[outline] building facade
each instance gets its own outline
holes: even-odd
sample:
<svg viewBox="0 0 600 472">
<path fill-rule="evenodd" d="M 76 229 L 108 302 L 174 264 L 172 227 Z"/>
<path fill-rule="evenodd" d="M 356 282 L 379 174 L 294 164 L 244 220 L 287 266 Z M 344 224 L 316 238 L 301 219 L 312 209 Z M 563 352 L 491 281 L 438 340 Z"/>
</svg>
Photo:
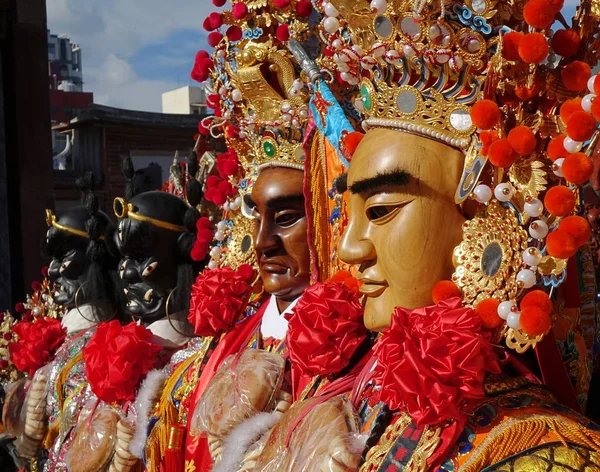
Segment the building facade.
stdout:
<svg viewBox="0 0 600 472">
<path fill-rule="evenodd" d="M 206 94 L 203 87 L 185 86 L 162 94 L 162 112 L 169 114 L 189 114 L 204 115 L 208 113 L 206 102 Z"/>
</svg>

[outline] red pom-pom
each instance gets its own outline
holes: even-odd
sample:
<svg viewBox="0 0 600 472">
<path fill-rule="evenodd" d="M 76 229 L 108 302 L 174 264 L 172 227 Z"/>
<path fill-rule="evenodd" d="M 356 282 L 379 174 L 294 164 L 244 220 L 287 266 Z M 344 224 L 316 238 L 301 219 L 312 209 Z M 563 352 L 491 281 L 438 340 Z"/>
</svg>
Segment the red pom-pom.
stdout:
<svg viewBox="0 0 600 472">
<path fill-rule="evenodd" d="M 551 214 L 555 216 L 566 216 L 574 210 L 576 202 L 575 196 L 571 190 L 565 186 L 555 186 L 548 190 L 544 198 L 544 205 Z"/>
<path fill-rule="evenodd" d="M 563 122 L 567 125 L 571 116 L 575 113 L 584 110 L 581 106 L 582 100 L 581 98 L 570 99 L 565 101 L 561 106 L 560 111 L 560 115 Z"/>
<path fill-rule="evenodd" d="M 524 332 L 531 337 L 534 337 L 546 334 L 551 329 L 551 320 L 549 314 L 543 312 L 540 308 L 533 306 L 529 306 L 521 311 L 520 320 L 521 327 Z"/>
<path fill-rule="evenodd" d="M 359 293 L 360 287 L 363 283 L 359 281 L 347 270 L 340 270 L 327 280 L 327 283 L 340 282 L 347 286 L 351 290 L 356 293 Z"/>
<path fill-rule="evenodd" d="M 579 152 L 568 155 L 563 162 L 561 170 L 565 179 L 570 182 L 578 185 L 582 184 L 588 180 L 592 174 L 594 166 L 591 159 L 584 153 Z"/>
<path fill-rule="evenodd" d="M 214 31 L 208 35 L 207 41 L 210 46 L 215 47 L 217 46 L 224 36 L 219 32 Z"/>
<path fill-rule="evenodd" d="M 488 154 L 488 158 L 491 164 L 495 166 L 504 168 L 509 167 L 515 162 L 518 156 L 508 140 L 509 139 L 500 139 L 493 142 L 490 146 Z"/>
<path fill-rule="evenodd" d="M 579 111 L 572 114 L 569 118 L 569 122 L 567 125 L 567 133 L 570 138 L 576 141 L 584 142 L 591 138 L 597 128 L 597 122 L 593 116 L 584 111 Z"/>
<path fill-rule="evenodd" d="M 471 111 L 471 117 L 474 125 L 478 128 L 485 130 L 493 128 L 500 120 L 501 116 L 500 110 L 497 104 L 490 100 L 485 99 L 477 102 L 473 107 Z"/>
<path fill-rule="evenodd" d="M 48 275 L 49 268 L 50 267 L 46 266 L 42 268 L 41 272 L 44 277 L 47 277 Z"/>
<path fill-rule="evenodd" d="M 547 150 L 547 154 L 550 160 L 553 162 L 560 158 L 564 158 L 568 153 L 564 147 L 564 139 L 567 137 L 564 135 L 559 135 L 551 140 L 548 145 Z"/>
<path fill-rule="evenodd" d="M 496 132 L 484 131 L 479 134 L 479 138 L 482 144 L 481 153 L 484 157 L 488 155 L 491 144 L 497 140 L 498 136 Z"/>
<path fill-rule="evenodd" d="M 212 224 L 209 218 L 205 217 L 202 217 L 197 220 L 196 225 L 197 230 L 204 229 L 208 229 L 212 228 Z"/>
<path fill-rule="evenodd" d="M 583 246 L 589 239 L 591 235 L 591 228 L 588 222 L 585 218 L 578 216 L 569 216 L 562 219 L 559 224 L 559 229 L 561 232 L 565 232 L 571 235 L 575 240 L 578 247 Z"/>
<path fill-rule="evenodd" d="M 190 258 L 194 261 L 198 262 L 203 261 L 206 257 L 208 250 L 208 245 L 200 243 L 199 241 L 196 241 L 190 252 Z"/>
<path fill-rule="evenodd" d="M 557 12 L 549 6 L 549 2 L 546 0 L 530 0 L 525 6 L 523 10 L 523 18 L 528 24 L 534 28 L 540 29 L 544 29 L 550 26 L 554 21 Z"/>
<path fill-rule="evenodd" d="M 159 345 L 152 342 L 153 333 L 144 327 L 134 322 L 122 327 L 119 321 L 114 320 L 109 322 L 100 324 L 83 350 L 86 377 L 93 392 L 99 399 L 107 403 L 127 401 L 134 399 L 135 394 L 141 382 L 149 371 L 156 367 L 157 353 L 162 350 Z"/>
<path fill-rule="evenodd" d="M 229 40 L 233 42 L 239 41 L 242 37 L 242 29 L 235 25 L 231 25 L 226 31 L 226 35 Z"/>
<path fill-rule="evenodd" d="M 597 74 L 593 85 L 595 95 L 599 95 L 600 93 L 600 80 L 598 80 Z"/>
<path fill-rule="evenodd" d="M 251 282 L 254 277 L 255 273 L 255 272 L 251 265 L 249 264 L 242 264 L 237 270 L 237 274 L 249 282 Z"/>
<path fill-rule="evenodd" d="M 203 22 L 203 28 L 204 30 L 209 32 L 214 30 L 214 29 L 211 24 L 210 18 L 208 17 L 206 17 Z"/>
<path fill-rule="evenodd" d="M 564 0 L 548 0 L 548 6 L 556 13 L 560 12 L 564 5 Z"/>
<path fill-rule="evenodd" d="M 225 5 L 227 0 L 212 0 L 213 5 L 217 7 L 221 7 Z"/>
<path fill-rule="evenodd" d="M 521 156 L 527 156 L 533 153 L 537 145 L 537 140 L 532 130 L 526 126 L 517 126 L 510 131 L 508 135 L 508 140 L 513 149 Z"/>
<path fill-rule="evenodd" d="M 196 54 L 195 59 L 195 63 L 198 63 L 201 59 L 205 59 L 210 58 L 210 54 L 205 50 L 199 50 Z"/>
<path fill-rule="evenodd" d="M 208 17 L 211 26 L 213 30 L 214 30 L 221 27 L 223 23 L 223 16 L 221 13 L 217 12 L 212 12 Z"/>
<path fill-rule="evenodd" d="M 549 255 L 561 259 L 568 259 L 576 254 L 578 247 L 575 238 L 566 232 L 562 231 L 559 229 L 549 233 L 546 239 L 546 249 Z"/>
<path fill-rule="evenodd" d="M 15 311 L 18 313 L 22 313 L 25 311 L 25 307 L 23 303 L 22 302 L 18 302 L 15 306 Z"/>
<path fill-rule="evenodd" d="M 274 0 L 274 6 L 277 8 L 284 8 L 288 7 L 291 2 L 291 0 Z"/>
<path fill-rule="evenodd" d="M 494 298 L 490 298 L 482 301 L 475 307 L 475 311 L 482 321 L 482 323 L 485 328 L 492 329 L 496 328 L 503 324 L 504 320 L 498 316 L 497 310 L 500 303 L 498 299 Z"/>
<path fill-rule="evenodd" d="M 527 293 L 523 298 L 520 303 L 520 309 L 522 310 L 528 307 L 536 307 L 540 309 L 545 313 L 549 314 L 552 312 L 553 308 L 552 302 L 550 298 L 547 293 L 541 290 L 534 290 Z"/>
<path fill-rule="evenodd" d="M 594 118 L 598 121 L 600 121 L 600 101 L 597 97 L 592 100 L 591 112 Z M 594 86 L 595 89 L 596 87 L 596 83 L 600 83 L 600 80 L 596 80 Z"/>
<path fill-rule="evenodd" d="M 343 146 L 348 156 L 352 156 L 355 152 L 358 146 L 364 137 L 365 135 L 359 132 L 351 132 L 344 137 L 343 142 Z"/>
<path fill-rule="evenodd" d="M 34 292 L 40 291 L 42 288 L 41 282 L 35 281 L 33 283 L 32 281 L 31 287 Z"/>
<path fill-rule="evenodd" d="M 554 52 L 559 55 L 565 57 L 570 57 L 574 55 L 578 52 L 581 40 L 579 35 L 574 29 L 562 29 L 555 32 L 551 42 Z"/>
<path fill-rule="evenodd" d="M 443 301 L 455 297 L 461 297 L 462 293 L 455 283 L 449 280 L 444 280 L 437 283 L 434 287 L 432 291 L 432 299 L 435 305 Z"/>
<path fill-rule="evenodd" d="M 296 7 L 296 11 L 299 17 L 309 17 L 312 12 L 312 8 L 313 10 L 312 4 L 310 0 L 301 0 L 297 2 Z"/>
<path fill-rule="evenodd" d="M 512 61 L 516 61 L 520 60 L 519 49 L 520 43 L 524 36 L 524 34 L 520 32 L 515 31 L 502 35 L 502 42 L 503 45 L 502 50 L 502 56 L 506 59 Z"/>
<path fill-rule="evenodd" d="M 198 124 L 198 130 L 200 134 L 204 136 L 208 136 L 210 134 L 210 130 L 206 127 L 204 126 L 202 121 L 201 120 Z"/>
<path fill-rule="evenodd" d="M 279 25 L 276 31 L 276 36 L 279 41 L 283 42 L 288 41 L 288 40 L 290 36 L 289 30 L 289 26 L 286 24 L 283 24 Z"/>
<path fill-rule="evenodd" d="M 246 278 L 229 267 L 224 267 L 206 271 L 199 275 L 192 287 L 192 291 L 188 319 L 193 326 L 195 334 L 199 336 L 217 336 L 229 329 L 241 314 L 245 306 L 250 287 Z"/>
<path fill-rule="evenodd" d="M 520 56 L 523 61 L 532 64 L 538 64 L 544 61 L 548 55 L 549 49 L 546 37 L 542 34 L 533 32 L 525 35 L 519 43 L 518 51 Z"/>
<path fill-rule="evenodd" d="M 367 333 L 363 321 L 363 308 L 358 295 L 344 284 L 339 283 L 318 283 L 306 289 L 291 315 L 285 317 L 289 319 L 288 336 L 287 334 L 289 356 L 294 365 L 299 367 L 302 373 L 307 376 L 324 375 L 340 371 L 347 367 L 353 355 L 366 337 Z M 315 338 L 322 341 L 315 345 Z"/>
<path fill-rule="evenodd" d="M 589 65 L 582 61 L 573 61 L 561 70 L 561 78 L 566 88 L 572 91 L 582 91 L 586 89 L 588 80 L 591 78 L 591 70 Z"/>
<path fill-rule="evenodd" d="M 232 15 L 234 19 L 239 20 L 245 18 L 248 12 L 248 8 L 246 4 L 242 2 L 235 4 L 232 9 Z"/>
</svg>

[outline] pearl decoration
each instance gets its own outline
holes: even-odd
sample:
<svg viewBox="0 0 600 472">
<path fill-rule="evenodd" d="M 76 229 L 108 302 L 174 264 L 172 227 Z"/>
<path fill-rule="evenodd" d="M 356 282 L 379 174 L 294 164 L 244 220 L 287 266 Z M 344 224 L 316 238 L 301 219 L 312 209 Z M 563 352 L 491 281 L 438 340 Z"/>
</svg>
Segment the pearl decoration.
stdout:
<svg viewBox="0 0 600 472">
<path fill-rule="evenodd" d="M 227 225 L 225 221 L 220 221 L 217 225 L 217 230 L 222 231 L 224 231 L 227 227 Z"/>
<path fill-rule="evenodd" d="M 412 57 L 416 56 L 417 53 L 414 47 L 408 44 L 407 44 L 403 46 L 403 51 L 405 56 L 408 57 Z"/>
<path fill-rule="evenodd" d="M 573 153 L 578 152 L 582 149 L 583 143 L 576 141 L 567 136 L 564 140 L 563 145 L 566 151 L 570 152 L 568 153 Z"/>
<path fill-rule="evenodd" d="M 211 270 L 213 270 L 217 268 L 217 261 L 213 259 L 211 259 L 208 264 L 208 268 Z"/>
<path fill-rule="evenodd" d="M 210 256 L 213 258 L 218 258 L 221 252 L 221 248 L 217 246 L 214 246 L 210 251 Z"/>
<path fill-rule="evenodd" d="M 300 117 L 303 118 L 307 118 L 308 116 L 308 111 L 305 109 L 301 109 L 299 112 Z"/>
<path fill-rule="evenodd" d="M 536 282 L 536 276 L 534 272 L 529 269 L 524 269 L 519 271 L 517 275 L 517 281 L 522 283 L 525 288 L 530 288 L 534 286 Z"/>
<path fill-rule="evenodd" d="M 496 199 L 502 202 L 507 202 L 512 198 L 514 194 L 514 190 L 512 186 L 508 183 L 503 183 L 496 186 L 494 190 L 494 195 Z"/>
<path fill-rule="evenodd" d="M 342 45 L 342 43 L 340 39 L 335 39 L 332 43 L 332 47 L 335 49 L 341 49 Z"/>
<path fill-rule="evenodd" d="M 524 206 L 524 210 L 526 214 L 530 217 L 536 217 L 540 216 L 543 211 L 543 204 L 538 198 L 533 198 L 525 202 Z"/>
<path fill-rule="evenodd" d="M 223 209 L 224 211 L 228 211 L 230 210 L 230 206 L 229 202 L 225 202 L 223 205 Z"/>
<path fill-rule="evenodd" d="M 591 93 L 595 93 L 594 84 L 597 77 L 597 75 L 594 75 L 589 79 L 587 83 L 587 87 L 590 92 Z"/>
<path fill-rule="evenodd" d="M 476 202 L 477 201 L 480 203 L 488 203 L 492 197 L 492 191 L 490 187 L 483 184 L 479 184 L 473 191 Z"/>
<path fill-rule="evenodd" d="M 339 16 L 339 12 L 338 11 L 333 4 L 332 4 L 328 2 L 324 6 L 324 11 L 326 16 L 331 17 L 335 17 Z"/>
<path fill-rule="evenodd" d="M 559 177 L 563 177 L 562 169 L 563 161 L 564 163 L 564 158 L 558 158 L 560 159 L 556 159 L 552 165 L 552 170 L 555 175 Z"/>
<path fill-rule="evenodd" d="M 499 304 L 497 310 L 498 315 L 501 319 L 506 320 L 509 314 L 513 311 L 513 307 L 516 308 L 514 304 L 510 301 L 504 301 Z"/>
<path fill-rule="evenodd" d="M 291 114 L 287 113 L 283 113 L 282 115 L 282 119 L 286 122 L 290 122 L 292 119 L 292 118 Z"/>
<path fill-rule="evenodd" d="M 384 0 L 372 0 L 370 4 L 372 11 L 378 14 L 383 14 L 386 10 L 388 6 L 386 1 Z"/>
<path fill-rule="evenodd" d="M 40 316 L 42 312 L 41 308 L 38 306 L 37 306 L 33 308 L 32 311 L 35 316 Z"/>
<path fill-rule="evenodd" d="M 581 107 L 582 105 L 583 110 L 589 113 L 591 112 L 592 104 L 593 101 L 596 96 L 593 92 L 589 94 L 585 95 L 582 100 Z"/>
<path fill-rule="evenodd" d="M 378 42 L 373 45 L 372 50 L 372 55 L 375 57 L 379 57 L 383 56 L 386 51 L 386 47 L 383 43 L 379 42 Z"/>
<path fill-rule="evenodd" d="M 239 102 L 243 99 L 242 92 L 238 89 L 237 88 L 233 90 L 231 94 L 231 97 L 234 102 Z"/>
<path fill-rule="evenodd" d="M 520 312 L 511 312 L 508 316 L 506 321 L 508 326 L 513 329 L 518 330 L 521 328 L 520 319 Z"/>
<path fill-rule="evenodd" d="M 222 241 L 225 239 L 225 235 L 223 231 L 216 231 L 214 236 L 217 241 Z"/>
<path fill-rule="evenodd" d="M 538 266 L 542 259 L 542 254 L 540 250 L 536 248 L 532 247 L 525 250 L 522 255 L 524 263 L 529 266 L 534 267 Z"/>
<path fill-rule="evenodd" d="M 548 233 L 548 227 L 547 223 L 542 220 L 537 220 L 532 222 L 529 228 L 529 233 L 532 238 L 540 240 L 544 239 Z"/>
<path fill-rule="evenodd" d="M 338 31 L 340 26 L 338 19 L 335 17 L 331 17 L 331 16 L 326 18 L 323 22 L 323 26 L 326 32 L 332 34 Z"/>
</svg>

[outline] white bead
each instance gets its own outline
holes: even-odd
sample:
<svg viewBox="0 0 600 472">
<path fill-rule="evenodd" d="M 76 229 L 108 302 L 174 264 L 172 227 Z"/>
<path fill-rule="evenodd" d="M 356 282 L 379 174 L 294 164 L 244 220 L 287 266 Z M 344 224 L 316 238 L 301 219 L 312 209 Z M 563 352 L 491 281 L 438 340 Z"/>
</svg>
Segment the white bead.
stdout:
<svg viewBox="0 0 600 472">
<path fill-rule="evenodd" d="M 234 201 L 235 204 L 239 206 L 241 206 L 242 202 L 242 198 L 239 196 L 237 196 Z"/>
<path fill-rule="evenodd" d="M 221 49 L 217 51 L 217 56 L 220 58 L 224 58 L 226 54 L 224 50 Z"/>
<path fill-rule="evenodd" d="M 210 255 L 212 258 L 216 258 L 220 255 L 221 251 L 221 248 L 217 246 L 214 246 L 210 251 Z"/>
<path fill-rule="evenodd" d="M 505 301 L 500 303 L 497 309 L 497 311 L 498 315 L 501 319 L 506 320 L 508 316 L 512 311 L 512 309 L 514 305 L 511 301 Z"/>
<path fill-rule="evenodd" d="M 224 231 L 227 227 L 227 225 L 225 221 L 220 221 L 217 225 L 217 230 L 222 231 Z"/>
<path fill-rule="evenodd" d="M 341 72 L 340 76 L 342 80 L 348 82 L 348 80 L 353 76 L 350 73 L 346 72 Z"/>
<path fill-rule="evenodd" d="M 241 205 L 235 201 L 231 203 L 230 204 L 230 210 L 235 211 L 237 211 L 240 207 Z"/>
<path fill-rule="evenodd" d="M 416 51 L 415 48 L 408 44 L 407 44 L 403 46 L 403 51 L 406 57 L 412 57 L 416 55 Z"/>
<path fill-rule="evenodd" d="M 363 103 L 362 99 L 358 99 L 354 101 L 354 105 L 357 110 L 360 111 L 364 111 L 365 109 L 364 103 Z"/>
<path fill-rule="evenodd" d="M 216 231 L 214 236 L 217 241 L 222 241 L 225 239 L 225 235 L 223 231 Z"/>
<path fill-rule="evenodd" d="M 231 117 L 231 113 L 229 110 L 227 111 L 223 114 L 223 117 L 225 120 L 229 120 Z"/>
<path fill-rule="evenodd" d="M 583 143 L 576 141 L 567 136 L 564 140 L 563 145 L 566 151 L 570 152 L 568 153 L 573 153 L 578 152 L 582 149 Z"/>
<path fill-rule="evenodd" d="M 300 117 L 303 118 L 307 118 L 308 116 L 308 111 L 305 109 L 301 109 L 299 112 Z"/>
<path fill-rule="evenodd" d="M 596 96 L 593 92 L 584 96 L 582 100 L 581 107 L 582 105 L 583 110 L 589 113 L 591 112 L 592 104 L 593 101 Z"/>
<path fill-rule="evenodd" d="M 37 306 L 33 308 L 32 311 L 35 316 L 40 316 L 42 312 L 41 308 L 38 306 Z"/>
<path fill-rule="evenodd" d="M 536 276 L 534 272 L 528 269 L 524 269 L 520 271 L 519 271 L 517 275 L 517 280 L 518 282 L 522 282 L 524 287 L 526 288 L 530 288 L 534 286 L 536 282 Z"/>
<path fill-rule="evenodd" d="M 224 211 L 228 211 L 230 209 L 230 205 L 229 202 L 225 202 L 223 205 L 223 209 Z"/>
<path fill-rule="evenodd" d="M 534 198 L 529 201 L 526 201 L 524 205 L 524 210 L 526 214 L 530 217 L 538 217 L 542 213 L 543 209 L 543 204 L 538 198 Z"/>
<path fill-rule="evenodd" d="M 540 250 L 536 248 L 532 247 L 525 250 L 522 255 L 524 263 L 529 266 L 534 267 L 538 266 L 542 258 L 542 254 Z"/>
<path fill-rule="evenodd" d="M 494 195 L 496 199 L 502 202 L 507 202 L 512 198 L 514 194 L 514 190 L 512 186 L 508 183 L 503 183 L 496 186 L 494 190 Z"/>
<path fill-rule="evenodd" d="M 371 9 L 378 14 L 382 14 L 384 13 L 388 6 L 386 1 L 384 0 L 372 0 L 370 4 Z"/>
<path fill-rule="evenodd" d="M 234 102 L 238 102 L 242 100 L 243 96 L 242 97 L 242 92 L 238 89 L 237 88 L 233 90 L 231 94 L 232 99 Z"/>
<path fill-rule="evenodd" d="M 346 62 L 338 62 L 337 65 L 340 72 L 347 72 L 351 69 L 350 68 Z"/>
<path fill-rule="evenodd" d="M 221 96 L 225 96 L 227 92 L 227 88 L 225 86 L 221 86 L 219 89 L 219 93 Z"/>
<path fill-rule="evenodd" d="M 597 75 L 594 75 L 588 80 L 587 85 L 588 90 L 592 93 L 595 93 L 594 85 Z"/>
<path fill-rule="evenodd" d="M 332 34 L 338 31 L 340 26 L 338 19 L 334 17 L 327 17 L 323 22 L 323 26 L 326 32 Z"/>
<path fill-rule="evenodd" d="M 300 122 L 296 119 L 294 118 L 292 121 L 292 126 L 297 127 L 301 126 L 300 125 Z"/>
<path fill-rule="evenodd" d="M 475 188 L 473 192 L 476 200 L 480 203 L 487 203 L 492 197 L 492 191 L 490 187 L 484 184 L 480 184 Z"/>
<path fill-rule="evenodd" d="M 382 43 L 378 42 L 373 45 L 372 50 L 372 55 L 376 57 L 380 57 L 384 54 L 386 50 L 386 46 Z"/>
<path fill-rule="evenodd" d="M 340 39 L 335 39 L 332 43 L 332 47 L 336 49 L 340 49 L 342 47 L 342 43 Z"/>
<path fill-rule="evenodd" d="M 324 6 L 324 11 L 326 16 L 331 17 L 335 17 L 339 16 L 339 13 L 335 6 L 328 2 Z"/>
<path fill-rule="evenodd" d="M 545 238 L 548 233 L 548 227 L 547 223 L 542 220 L 536 220 L 530 225 L 529 229 L 529 233 L 532 238 L 540 240 Z"/>
<path fill-rule="evenodd" d="M 521 328 L 520 319 L 520 312 L 511 312 L 508 316 L 506 322 L 507 320 L 507 325 L 511 328 L 517 330 Z"/>
<path fill-rule="evenodd" d="M 217 268 L 217 264 L 218 264 L 216 260 L 212 259 L 211 259 L 208 264 L 208 268 L 211 270 L 213 270 Z"/>
<path fill-rule="evenodd" d="M 564 163 L 564 158 L 559 158 L 554 161 L 551 168 L 554 174 L 559 177 L 563 177 L 562 169 L 563 161 Z"/>
<path fill-rule="evenodd" d="M 359 55 L 359 57 L 363 55 L 363 51 L 361 47 L 358 45 L 353 45 L 351 48 L 358 57 Z"/>
<path fill-rule="evenodd" d="M 351 85 L 357 85 L 359 83 L 359 79 L 357 77 L 353 76 L 347 82 Z"/>
<path fill-rule="evenodd" d="M 247 135 L 245 131 L 241 130 L 240 129 L 239 136 L 239 137 L 243 139 L 247 138 Z"/>
<path fill-rule="evenodd" d="M 286 122 L 290 122 L 292 118 L 291 114 L 287 113 L 283 113 L 282 115 L 282 119 Z"/>
</svg>

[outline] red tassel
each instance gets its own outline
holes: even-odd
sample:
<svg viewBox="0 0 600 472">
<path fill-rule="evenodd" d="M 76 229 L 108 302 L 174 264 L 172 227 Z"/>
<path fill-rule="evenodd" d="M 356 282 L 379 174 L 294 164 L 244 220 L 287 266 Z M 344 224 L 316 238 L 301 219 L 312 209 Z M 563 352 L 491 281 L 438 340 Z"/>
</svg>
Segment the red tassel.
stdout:
<svg viewBox="0 0 600 472">
<path fill-rule="evenodd" d="M 170 425 L 169 430 L 169 438 L 164 460 L 165 466 L 165 472 L 184 472 L 184 453 L 183 449 L 185 429 L 182 425 Z"/>
</svg>

